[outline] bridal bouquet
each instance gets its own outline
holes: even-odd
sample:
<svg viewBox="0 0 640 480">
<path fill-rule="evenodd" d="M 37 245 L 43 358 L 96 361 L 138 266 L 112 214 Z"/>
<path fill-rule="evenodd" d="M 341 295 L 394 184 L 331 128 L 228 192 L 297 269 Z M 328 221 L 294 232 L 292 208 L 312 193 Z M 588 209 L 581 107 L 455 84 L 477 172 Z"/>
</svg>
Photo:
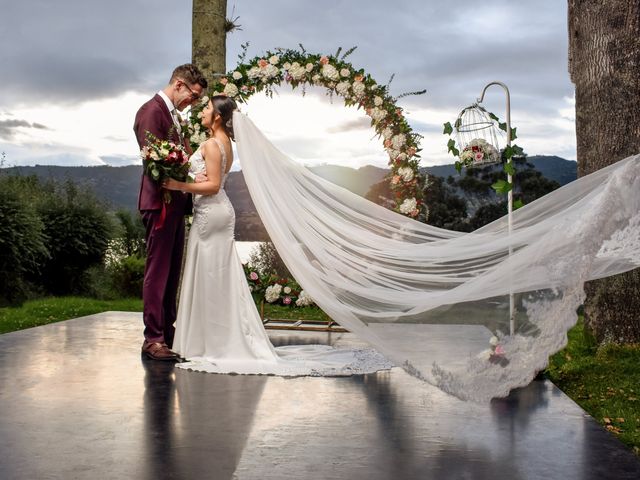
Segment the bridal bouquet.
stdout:
<svg viewBox="0 0 640 480">
<path fill-rule="evenodd" d="M 189 165 L 190 167 L 188 154 L 182 145 L 176 144 L 168 140 L 162 140 L 147 131 L 147 145 L 142 148 L 140 155 L 144 163 L 144 171 L 154 180 L 159 183 L 168 178 L 172 178 L 181 181 L 188 181 Z M 170 193 L 165 190 L 163 196 L 165 203 L 170 203 L 171 199 Z"/>
</svg>

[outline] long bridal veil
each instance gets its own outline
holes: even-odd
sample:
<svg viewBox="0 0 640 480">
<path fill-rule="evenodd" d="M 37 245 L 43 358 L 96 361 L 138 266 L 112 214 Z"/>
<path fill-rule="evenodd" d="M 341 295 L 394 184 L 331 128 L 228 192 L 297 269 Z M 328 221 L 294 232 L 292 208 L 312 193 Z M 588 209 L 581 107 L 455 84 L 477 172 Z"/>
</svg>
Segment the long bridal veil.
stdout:
<svg viewBox="0 0 640 480">
<path fill-rule="evenodd" d="M 583 282 L 631 270 L 640 265 L 640 155 L 629 158 L 577 180 L 513 213 L 513 229 L 510 235 L 505 217 L 471 233 L 448 231 L 420 223 L 368 201 L 311 173 L 278 150 L 246 116 L 236 111 L 233 120 L 238 152 L 249 192 L 272 241 L 292 274 L 322 309 L 343 326 L 369 342 L 404 370 L 462 399 L 481 401 L 507 394 L 513 388 L 525 385 L 547 364 L 548 357 L 566 344 L 566 331 L 577 322 L 576 311 L 584 299 Z M 510 294 L 515 301 L 515 314 L 512 322 L 509 311 Z"/>
</svg>

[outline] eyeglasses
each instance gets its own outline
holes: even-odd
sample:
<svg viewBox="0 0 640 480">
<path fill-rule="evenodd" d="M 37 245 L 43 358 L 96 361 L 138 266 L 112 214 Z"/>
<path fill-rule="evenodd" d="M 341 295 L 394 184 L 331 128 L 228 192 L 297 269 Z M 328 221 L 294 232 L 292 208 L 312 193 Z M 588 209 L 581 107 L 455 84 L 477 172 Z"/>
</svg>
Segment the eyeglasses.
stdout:
<svg viewBox="0 0 640 480">
<path fill-rule="evenodd" d="M 191 99 L 194 100 L 196 100 L 200 98 L 200 94 L 197 93 L 192 90 L 184 80 L 180 79 L 179 80 L 189 91 L 191 95 Z"/>
</svg>

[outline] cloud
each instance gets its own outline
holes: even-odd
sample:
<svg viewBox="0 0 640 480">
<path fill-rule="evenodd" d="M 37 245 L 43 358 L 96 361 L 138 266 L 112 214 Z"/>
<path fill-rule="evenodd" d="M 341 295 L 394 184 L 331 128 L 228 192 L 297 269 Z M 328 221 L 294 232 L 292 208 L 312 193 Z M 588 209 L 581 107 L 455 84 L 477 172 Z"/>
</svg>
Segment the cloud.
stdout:
<svg viewBox="0 0 640 480">
<path fill-rule="evenodd" d="M 328 128 L 327 131 L 329 133 L 343 133 L 356 130 L 367 130 L 371 131 L 371 120 L 365 117 L 361 117 L 363 118 L 356 119 L 341 123 L 335 126 Z"/>
<path fill-rule="evenodd" d="M 48 129 L 46 126 L 35 122 L 31 123 L 25 120 L 15 119 L 9 119 L 5 120 L 0 120 L 0 137 L 6 140 L 10 140 L 16 134 L 16 129 L 21 128 Z"/>
</svg>

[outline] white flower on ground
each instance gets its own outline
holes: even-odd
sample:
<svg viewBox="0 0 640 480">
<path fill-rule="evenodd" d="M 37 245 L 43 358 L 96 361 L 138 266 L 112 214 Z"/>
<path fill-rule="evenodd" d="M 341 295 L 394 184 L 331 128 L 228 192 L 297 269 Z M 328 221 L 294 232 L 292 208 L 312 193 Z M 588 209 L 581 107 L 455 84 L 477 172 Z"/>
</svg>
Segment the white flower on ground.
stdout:
<svg viewBox="0 0 640 480">
<path fill-rule="evenodd" d="M 234 71 L 232 74 L 233 79 L 238 80 L 242 78 L 242 73 L 238 71 Z"/>
<path fill-rule="evenodd" d="M 296 303 L 296 306 L 300 306 L 299 307 L 312 305 L 314 303 L 312 298 L 303 290 L 304 291 L 301 291 L 299 296 L 295 303 Z"/>
<path fill-rule="evenodd" d="M 416 199 L 412 197 L 413 198 L 408 198 L 403 201 L 399 208 L 399 211 L 404 214 L 408 214 L 416 209 L 417 205 L 417 203 Z"/>
<path fill-rule="evenodd" d="M 272 303 L 278 299 L 279 298 L 282 291 L 282 286 L 279 284 L 275 284 L 268 287 L 267 288 L 265 292 L 265 299 L 268 303 Z"/>
<path fill-rule="evenodd" d="M 228 83 L 225 86 L 224 90 L 224 94 L 230 97 L 234 97 L 238 95 L 239 91 L 236 85 L 232 83 Z"/>
</svg>

